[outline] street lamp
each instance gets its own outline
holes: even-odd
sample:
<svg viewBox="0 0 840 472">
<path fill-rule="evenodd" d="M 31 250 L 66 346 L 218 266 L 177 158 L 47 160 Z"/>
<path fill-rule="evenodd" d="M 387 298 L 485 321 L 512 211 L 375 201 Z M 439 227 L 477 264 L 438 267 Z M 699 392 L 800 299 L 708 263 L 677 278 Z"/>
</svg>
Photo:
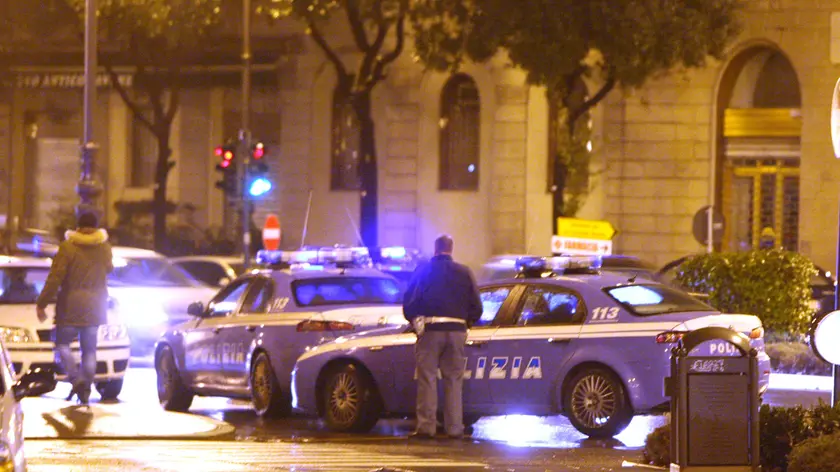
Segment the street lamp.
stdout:
<svg viewBox="0 0 840 472">
<path fill-rule="evenodd" d="M 832 141 L 835 157 L 840 159 L 840 79 L 835 84 L 831 108 L 831 120 L 830 124 Z M 837 404 L 840 399 L 840 365 L 833 363 L 832 368 L 833 385 L 831 402 L 832 406 Z M 840 218 L 838 223 L 838 238 L 836 258 L 836 267 L 835 276 L 840 278 Z M 840 310 L 840 287 L 835 284 L 834 288 L 835 294 L 835 310 Z M 837 216 L 840 217 L 840 211 Z"/>
<path fill-rule="evenodd" d="M 80 200 L 76 210 L 77 215 L 83 212 L 92 212 L 99 215 L 101 211 L 98 198 L 102 192 L 102 188 L 96 177 L 96 155 L 98 147 L 94 140 L 93 130 L 94 126 L 94 113 L 97 96 L 96 83 L 98 67 L 97 62 L 97 33 L 96 0 L 86 0 L 85 9 L 85 38 L 84 71 L 85 78 L 84 89 L 84 126 L 81 153 L 81 160 L 80 179 L 77 185 L 76 190 Z"/>
<path fill-rule="evenodd" d="M 244 265 L 248 266 L 250 261 L 251 227 L 251 207 L 250 200 L 251 196 L 247 187 L 248 177 L 248 168 L 250 164 L 251 141 L 250 126 L 251 62 L 251 46 L 250 42 L 251 26 L 251 0 L 243 0 L 243 44 L 242 58 L 243 62 L 242 83 L 242 111 L 240 141 L 242 158 L 241 167 L 240 186 L 242 203 L 243 251 Z"/>
</svg>

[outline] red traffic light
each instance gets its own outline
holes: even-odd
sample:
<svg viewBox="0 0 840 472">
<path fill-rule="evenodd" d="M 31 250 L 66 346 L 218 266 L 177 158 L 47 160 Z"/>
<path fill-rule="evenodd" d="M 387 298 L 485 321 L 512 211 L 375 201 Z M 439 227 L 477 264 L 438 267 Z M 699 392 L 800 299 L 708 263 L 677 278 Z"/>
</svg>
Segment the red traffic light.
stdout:
<svg viewBox="0 0 840 472">
<path fill-rule="evenodd" d="M 220 157 L 223 155 L 224 151 L 223 147 L 219 146 L 214 149 L 214 152 L 215 156 Z"/>
<path fill-rule="evenodd" d="M 230 166 L 231 161 L 229 160 L 223 160 L 220 164 L 220 165 L 222 168 L 226 168 Z"/>
<path fill-rule="evenodd" d="M 265 149 L 263 143 L 258 143 L 254 146 L 253 153 L 253 159 L 258 160 L 264 157 L 265 151 Z"/>
</svg>

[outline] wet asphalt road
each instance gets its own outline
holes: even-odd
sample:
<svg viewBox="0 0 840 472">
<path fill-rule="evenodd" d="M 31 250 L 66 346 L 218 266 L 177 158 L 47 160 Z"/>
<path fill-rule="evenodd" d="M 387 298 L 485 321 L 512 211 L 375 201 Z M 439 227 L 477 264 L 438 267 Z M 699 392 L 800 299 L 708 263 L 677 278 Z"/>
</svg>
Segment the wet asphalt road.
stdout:
<svg viewBox="0 0 840 472">
<path fill-rule="evenodd" d="M 316 419 L 298 417 L 276 420 L 263 420 L 254 414 L 248 402 L 216 398 L 196 398 L 190 412 L 226 421 L 236 427 L 236 440 L 223 442 L 187 441 L 165 442 L 111 441 L 31 441 L 26 447 L 31 471 L 83 470 L 156 471 L 334 470 L 339 471 L 372 470 L 383 467 L 406 471 L 452 470 L 457 471 L 487 470 L 510 471 L 571 471 L 590 472 L 642 470 L 621 467 L 623 461 L 639 461 L 644 440 L 648 433 L 663 422 L 665 418 L 654 416 L 637 416 L 627 429 L 613 440 L 603 441 L 591 440 L 581 435 L 562 417 L 509 416 L 482 418 L 475 426 L 473 437 L 467 441 L 436 440 L 422 441 L 406 439 L 413 425 L 411 420 L 382 420 L 371 433 L 363 435 L 338 434 L 330 432 Z M 120 400 L 142 409 L 160 408 L 156 398 L 154 369 L 133 366 L 126 379 L 126 385 Z M 764 399 L 772 404 L 813 404 L 829 396 L 823 392 L 770 391 Z M 65 395 L 63 384 L 52 396 Z"/>
</svg>

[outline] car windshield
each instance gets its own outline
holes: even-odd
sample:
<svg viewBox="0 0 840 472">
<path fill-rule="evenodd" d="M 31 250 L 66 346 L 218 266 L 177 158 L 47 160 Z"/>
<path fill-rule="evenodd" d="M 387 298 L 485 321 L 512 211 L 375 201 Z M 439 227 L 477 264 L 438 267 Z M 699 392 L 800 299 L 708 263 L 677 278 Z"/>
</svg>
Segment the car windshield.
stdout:
<svg viewBox="0 0 840 472">
<path fill-rule="evenodd" d="M 44 286 L 47 277 L 49 272 L 48 268 L 8 267 L 0 270 L 0 305 L 19 304 L 34 304 Z"/>
<path fill-rule="evenodd" d="M 114 269 L 108 278 L 109 285 L 116 286 L 139 286 L 162 287 L 195 287 L 201 285 L 186 272 L 163 258 L 133 258 L 127 259 L 114 257 Z"/>
<path fill-rule="evenodd" d="M 302 307 L 311 307 L 332 305 L 402 304 L 402 292 L 397 282 L 393 279 L 377 277 L 326 277 L 324 278 L 313 278 L 297 280 L 292 283 L 292 288 L 296 303 Z"/>
<path fill-rule="evenodd" d="M 638 285 L 625 285 L 606 289 L 606 293 L 634 314 L 642 316 L 648 316 L 679 312 L 716 311 L 714 308 L 701 302 L 682 291 L 664 285 L 640 284 Z"/>
</svg>

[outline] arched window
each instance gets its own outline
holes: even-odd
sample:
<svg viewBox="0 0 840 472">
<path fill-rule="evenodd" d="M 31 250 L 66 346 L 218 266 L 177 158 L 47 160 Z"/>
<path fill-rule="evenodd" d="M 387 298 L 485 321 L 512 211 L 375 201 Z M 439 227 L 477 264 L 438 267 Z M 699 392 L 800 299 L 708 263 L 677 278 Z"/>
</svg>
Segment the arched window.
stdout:
<svg viewBox="0 0 840 472">
<path fill-rule="evenodd" d="M 331 155 L 332 162 L 331 169 L 331 190 L 360 190 L 360 181 L 358 172 L 359 162 L 360 126 L 354 110 L 346 95 L 337 88 L 333 95 L 332 110 Z"/>
<path fill-rule="evenodd" d="M 441 100 L 440 139 L 440 190 L 478 190 L 479 185 L 480 137 L 480 102 L 478 89 L 473 79 L 466 74 L 457 74 L 449 79 L 443 89 Z"/>
</svg>

